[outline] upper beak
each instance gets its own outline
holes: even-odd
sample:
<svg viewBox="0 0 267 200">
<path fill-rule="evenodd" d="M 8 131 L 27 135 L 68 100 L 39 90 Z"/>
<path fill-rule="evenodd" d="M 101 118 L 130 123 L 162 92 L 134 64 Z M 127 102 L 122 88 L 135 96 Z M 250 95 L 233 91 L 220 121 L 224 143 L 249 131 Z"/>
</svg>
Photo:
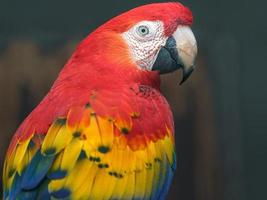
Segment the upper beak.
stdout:
<svg viewBox="0 0 267 200">
<path fill-rule="evenodd" d="M 182 68 L 183 72 L 183 78 L 180 84 L 181 84 L 190 76 L 193 71 L 195 67 L 195 60 L 197 53 L 197 43 L 194 35 L 191 30 L 188 26 L 179 26 L 172 36 L 168 38 L 165 45 L 161 49 L 155 62 L 152 69 L 160 71 L 160 73 L 166 73 L 171 72 L 177 69 Z"/>
</svg>

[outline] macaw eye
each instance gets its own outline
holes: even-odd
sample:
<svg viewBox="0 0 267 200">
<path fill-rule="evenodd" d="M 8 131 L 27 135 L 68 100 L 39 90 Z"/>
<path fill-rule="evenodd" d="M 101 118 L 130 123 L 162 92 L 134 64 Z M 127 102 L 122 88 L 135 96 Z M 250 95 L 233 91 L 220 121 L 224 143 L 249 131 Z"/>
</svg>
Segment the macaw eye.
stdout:
<svg viewBox="0 0 267 200">
<path fill-rule="evenodd" d="M 138 34 L 143 37 L 149 34 L 150 32 L 148 27 L 146 26 L 142 25 L 138 27 L 137 30 Z"/>
</svg>

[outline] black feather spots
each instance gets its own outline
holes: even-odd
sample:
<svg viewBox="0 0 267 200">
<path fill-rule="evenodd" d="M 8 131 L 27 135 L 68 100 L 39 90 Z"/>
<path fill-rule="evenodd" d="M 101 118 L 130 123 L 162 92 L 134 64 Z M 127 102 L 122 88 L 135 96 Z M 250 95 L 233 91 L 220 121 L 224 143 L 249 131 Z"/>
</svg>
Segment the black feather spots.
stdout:
<svg viewBox="0 0 267 200">
<path fill-rule="evenodd" d="M 146 168 L 148 169 L 152 169 L 152 163 L 145 163 Z"/>
<path fill-rule="evenodd" d="M 53 148 L 46 149 L 44 152 L 44 155 L 49 156 L 55 155 L 53 154 L 56 152 L 56 148 L 53 147 Z"/>
<path fill-rule="evenodd" d="M 59 125 L 61 125 L 61 126 L 66 124 L 66 118 L 61 118 L 57 119 L 55 123 Z"/>
<path fill-rule="evenodd" d="M 162 161 L 160 158 L 156 157 L 154 160 L 154 162 L 159 163 L 163 162 Z"/>
<path fill-rule="evenodd" d="M 80 131 L 76 131 L 73 133 L 73 137 L 78 138 L 81 136 L 81 132 Z"/>
<path fill-rule="evenodd" d="M 96 114 L 93 110 L 92 112 L 90 112 L 91 117 L 92 116 L 96 116 Z"/>
<path fill-rule="evenodd" d="M 84 150 L 82 150 L 79 156 L 78 160 L 82 160 L 87 158 L 86 154 Z"/>
<path fill-rule="evenodd" d="M 129 129 L 125 127 L 122 127 L 121 130 L 122 133 L 126 135 L 129 133 Z"/>
<path fill-rule="evenodd" d="M 87 138 L 85 134 L 81 134 L 83 133 L 80 131 L 76 131 L 72 134 L 74 138 L 78 138 L 82 140 L 86 140 Z"/>
<path fill-rule="evenodd" d="M 29 149 L 33 149 L 35 147 L 35 143 L 31 140 L 28 146 Z"/>
<path fill-rule="evenodd" d="M 115 121 L 112 117 L 108 117 L 108 121 L 110 122 L 114 122 Z"/>
<path fill-rule="evenodd" d="M 105 168 L 109 168 L 109 165 L 107 164 L 100 163 L 99 165 L 98 163 L 98 168 L 102 169 Z"/>
<path fill-rule="evenodd" d="M 85 108 L 91 108 L 91 106 L 89 102 L 85 105 Z"/>
<path fill-rule="evenodd" d="M 102 160 L 98 157 L 95 157 L 91 156 L 90 155 L 89 160 L 93 162 L 98 162 L 98 163 Z"/>
<path fill-rule="evenodd" d="M 12 169 L 9 170 L 8 174 L 8 178 L 11 178 L 15 172 L 16 170 L 12 168 Z"/>
<path fill-rule="evenodd" d="M 107 146 L 99 146 L 98 149 L 99 152 L 104 154 L 109 152 L 110 150 L 111 149 Z"/>
<path fill-rule="evenodd" d="M 110 170 L 109 174 L 110 176 L 114 176 L 114 177 L 119 179 L 123 178 L 123 175 L 121 173 L 115 172 L 111 172 Z"/>
</svg>

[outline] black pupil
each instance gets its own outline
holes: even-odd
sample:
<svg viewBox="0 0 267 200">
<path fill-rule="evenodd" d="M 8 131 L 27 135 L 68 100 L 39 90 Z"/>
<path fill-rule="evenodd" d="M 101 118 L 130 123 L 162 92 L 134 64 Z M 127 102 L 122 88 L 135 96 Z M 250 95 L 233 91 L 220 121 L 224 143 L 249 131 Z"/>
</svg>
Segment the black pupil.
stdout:
<svg viewBox="0 0 267 200">
<path fill-rule="evenodd" d="M 142 33 L 146 33 L 146 29 L 144 28 L 142 28 L 141 31 Z"/>
<path fill-rule="evenodd" d="M 148 33 L 148 29 L 146 27 L 142 26 L 139 28 L 140 33 L 143 35 L 149 34 Z"/>
</svg>

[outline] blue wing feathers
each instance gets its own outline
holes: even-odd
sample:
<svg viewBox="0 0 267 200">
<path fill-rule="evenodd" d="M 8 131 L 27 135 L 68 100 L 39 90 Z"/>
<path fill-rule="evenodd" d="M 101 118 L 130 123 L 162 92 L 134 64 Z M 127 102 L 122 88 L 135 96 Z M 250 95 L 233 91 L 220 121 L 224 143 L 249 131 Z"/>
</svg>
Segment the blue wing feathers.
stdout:
<svg viewBox="0 0 267 200">
<path fill-rule="evenodd" d="M 60 179 L 64 178 L 67 174 L 67 171 L 63 170 L 56 170 L 58 171 L 54 171 L 48 174 L 47 177 L 50 179 Z"/>
<path fill-rule="evenodd" d="M 168 173 L 167 173 L 165 182 L 162 188 L 162 190 L 158 199 L 160 200 L 164 200 L 165 199 L 171 184 L 174 172 L 173 171 L 171 167 L 168 168 Z"/>
<path fill-rule="evenodd" d="M 35 200 L 36 198 L 37 193 L 34 189 L 34 191 L 23 191 L 19 193 L 19 194 L 16 198 L 16 200 Z"/>
<path fill-rule="evenodd" d="M 163 200 L 165 199 L 168 192 L 173 179 L 174 171 L 176 168 L 176 155 L 177 154 L 173 153 L 173 163 L 168 163 L 167 166 L 168 169 L 167 170 L 166 179 L 164 184 L 162 188 L 162 190 L 160 194 L 159 200 Z"/>
<path fill-rule="evenodd" d="M 173 156 L 174 156 L 173 162 L 175 162 L 171 164 L 168 160 L 166 154 L 162 161 L 160 171 L 162 175 L 159 178 L 157 186 L 153 189 L 151 200 L 164 200 L 170 187 L 176 166 L 176 157 L 174 152 Z M 166 174 L 165 176 L 163 175 L 165 170 L 166 170 Z"/>
<path fill-rule="evenodd" d="M 40 184 L 42 180 L 45 176 L 50 168 L 54 160 L 55 156 L 43 156 L 39 150 L 35 155 L 23 174 L 22 176 L 23 178 L 22 179 L 21 188 L 26 190 L 30 190 L 35 188 L 36 187 Z"/>
<path fill-rule="evenodd" d="M 68 195 L 72 194 L 69 192 L 71 191 L 65 188 L 64 188 L 62 189 L 61 189 L 55 192 L 51 193 L 51 197 L 52 196 L 58 199 L 64 199 L 68 197 L 70 196 Z"/>
<path fill-rule="evenodd" d="M 9 192 L 9 199 L 12 200 L 14 199 L 15 200 L 17 195 L 18 195 L 21 190 L 21 184 L 22 180 L 21 176 L 18 175 L 18 173 L 16 173 L 14 179 L 12 187 Z"/>
</svg>

